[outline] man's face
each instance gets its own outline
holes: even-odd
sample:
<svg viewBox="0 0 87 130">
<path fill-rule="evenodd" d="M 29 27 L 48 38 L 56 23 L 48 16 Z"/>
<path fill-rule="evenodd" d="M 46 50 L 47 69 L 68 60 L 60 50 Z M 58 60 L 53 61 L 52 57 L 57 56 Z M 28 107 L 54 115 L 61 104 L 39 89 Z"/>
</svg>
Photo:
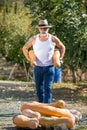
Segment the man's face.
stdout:
<svg viewBox="0 0 87 130">
<path fill-rule="evenodd" d="M 45 28 L 47 27 L 43 28 L 39 28 L 40 34 L 47 34 L 49 30 L 49 28 Z"/>
</svg>

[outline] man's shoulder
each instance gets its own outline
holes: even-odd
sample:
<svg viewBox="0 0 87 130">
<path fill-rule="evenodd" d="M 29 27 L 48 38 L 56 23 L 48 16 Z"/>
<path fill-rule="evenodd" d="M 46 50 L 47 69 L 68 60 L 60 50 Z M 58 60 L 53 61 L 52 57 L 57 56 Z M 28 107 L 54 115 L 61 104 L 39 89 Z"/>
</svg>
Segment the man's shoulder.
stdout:
<svg viewBox="0 0 87 130">
<path fill-rule="evenodd" d="M 35 35 L 31 37 L 30 36 L 30 40 L 34 40 L 36 37 L 36 35 Z"/>
<path fill-rule="evenodd" d="M 54 35 L 50 35 L 53 37 L 51 38 L 56 38 L 58 37 Z"/>
<path fill-rule="evenodd" d="M 57 36 L 51 35 L 52 39 L 52 41 L 54 41 L 58 39 Z"/>
<path fill-rule="evenodd" d="M 31 42 L 35 40 L 36 39 L 36 35 L 35 35 L 31 37 L 30 37 L 29 41 Z"/>
</svg>

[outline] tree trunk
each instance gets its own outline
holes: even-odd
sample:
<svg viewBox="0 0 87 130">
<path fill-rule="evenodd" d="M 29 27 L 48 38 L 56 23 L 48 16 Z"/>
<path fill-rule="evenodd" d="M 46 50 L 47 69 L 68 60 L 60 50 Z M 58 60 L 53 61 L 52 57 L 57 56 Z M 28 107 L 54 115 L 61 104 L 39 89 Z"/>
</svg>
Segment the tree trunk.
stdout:
<svg viewBox="0 0 87 130">
<path fill-rule="evenodd" d="M 72 71 L 73 75 L 73 83 L 76 83 L 77 79 L 77 76 L 76 71 Z"/>
<path fill-rule="evenodd" d="M 8 78 L 9 81 L 11 79 L 14 72 L 17 66 L 17 64 L 16 62 L 12 69 Z"/>
<path fill-rule="evenodd" d="M 30 74 L 29 73 L 29 67 L 26 66 L 25 61 L 23 61 L 23 64 L 24 68 L 27 81 L 30 79 L 28 78 L 32 78 Z"/>
</svg>

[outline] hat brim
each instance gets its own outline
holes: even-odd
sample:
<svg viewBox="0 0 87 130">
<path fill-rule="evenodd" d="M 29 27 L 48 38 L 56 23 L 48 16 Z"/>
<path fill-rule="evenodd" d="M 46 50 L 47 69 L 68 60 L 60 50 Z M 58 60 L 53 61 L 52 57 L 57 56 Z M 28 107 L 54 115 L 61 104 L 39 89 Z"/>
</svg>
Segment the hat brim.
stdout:
<svg viewBox="0 0 87 130">
<path fill-rule="evenodd" d="M 51 28 L 53 26 L 49 25 L 46 25 L 42 26 L 36 26 L 36 28 Z"/>
</svg>

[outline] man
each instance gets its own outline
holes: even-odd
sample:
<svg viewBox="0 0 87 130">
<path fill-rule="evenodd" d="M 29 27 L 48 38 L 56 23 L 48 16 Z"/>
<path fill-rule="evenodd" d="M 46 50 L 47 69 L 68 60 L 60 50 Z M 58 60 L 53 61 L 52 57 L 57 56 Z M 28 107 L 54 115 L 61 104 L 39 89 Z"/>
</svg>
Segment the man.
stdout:
<svg viewBox="0 0 87 130">
<path fill-rule="evenodd" d="M 62 43 L 57 37 L 52 35 L 48 33 L 49 29 L 50 28 L 53 26 L 49 25 L 47 20 L 46 19 L 44 20 L 40 20 L 37 27 L 40 33 L 35 36 L 31 37 L 27 43 L 23 46 L 23 49 L 22 49 L 25 56 L 28 61 L 30 61 L 29 54 L 29 52 L 28 51 L 31 46 L 33 46 L 33 51 L 35 55 L 36 59 L 36 61 L 34 65 L 35 66 L 34 68 L 34 72 L 36 88 L 38 99 L 39 102 L 44 103 L 51 103 L 52 101 L 52 91 L 51 93 L 52 86 L 54 79 L 54 74 L 53 57 L 55 46 L 57 46 L 60 52 L 60 60 L 62 60 L 64 56 L 65 52 L 65 47 Z"/>
</svg>

